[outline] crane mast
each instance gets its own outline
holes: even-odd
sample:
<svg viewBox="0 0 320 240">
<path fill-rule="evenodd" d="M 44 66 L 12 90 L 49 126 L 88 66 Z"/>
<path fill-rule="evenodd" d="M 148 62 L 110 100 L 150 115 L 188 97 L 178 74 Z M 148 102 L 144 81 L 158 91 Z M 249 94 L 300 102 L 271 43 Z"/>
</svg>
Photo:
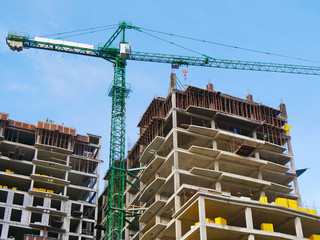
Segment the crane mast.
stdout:
<svg viewBox="0 0 320 240">
<path fill-rule="evenodd" d="M 182 65 L 198 66 L 218 68 L 261 71 L 287 73 L 315 75 L 320 75 L 320 67 L 271 63 L 217 59 L 204 55 L 201 57 L 183 56 L 157 53 L 131 52 L 131 45 L 125 42 L 125 30 L 130 29 L 139 30 L 139 28 L 122 22 L 117 29 L 104 45 L 105 46 L 95 48 L 91 45 L 85 44 L 80 44 L 58 40 L 39 38 L 32 39 L 25 35 L 11 34 L 9 33 L 6 39 L 8 46 L 13 50 L 21 51 L 28 48 L 42 49 L 46 50 L 76 54 L 86 56 L 102 58 L 112 63 L 114 67 L 114 74 L 113 81 L 109 90 L 109 96 L 112 97 L 111 122 L 109 168 L 106 175 L 108 182 L 107 188 L 106 229 L 106 233 L 107 239 L 122 239 L 122 230 L 124 222 L 124 200 L 123 198 L 125 181 L 137 188 L 135 185 L 127 180 L 124 175 L 129 174 L 138 179 L 131 171 L 125 168 L 125 146 L 126 98 L 131 90 L 126 83 L 126 68 L 127 60 L 136 61 L 143 61 L 161 63 L 168 63 L 178 67 Z M 119 48 L 110 47 L 121 33 L 122 34 Z"/>
</svg>

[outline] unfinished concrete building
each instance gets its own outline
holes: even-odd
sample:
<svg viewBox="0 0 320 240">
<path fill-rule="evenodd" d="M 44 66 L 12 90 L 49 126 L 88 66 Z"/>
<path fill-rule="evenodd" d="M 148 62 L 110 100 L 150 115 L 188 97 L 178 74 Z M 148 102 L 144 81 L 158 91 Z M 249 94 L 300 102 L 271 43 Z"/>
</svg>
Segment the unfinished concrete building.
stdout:
<svg viewBox="0 0 320 240">
<path fill-rule="evenodd" d="M 15 239 L 44 239 L 79 240 L 95 239 L 96 231 L 94 227 L 97 217 L 97 200 L 99 180 L 101 137 L 92 134 L 80 135 L 76 133 L 76 129 L 56 124 L 51 121 L 44 122 L 38 121 L 36 125 L 10 120 L 8 114 L 0 113 L 0 239 L 7 239 L 11 237 Z"/>
<path fill-rule="evenodd" d="M 287 122 L 286 106 L 282 103 L 279 110 L 254 102 L 251 95 L 242 99 L 214 91 L 210 83 L 205 90 L 190 86 L 184 91 L 173 89 L 166 98 L 154 98 L 143 115 L 138 125 L 140 129 L 140 137 L 126 158 L 127 169 L 145 167 L 143 171 L 135 173 L 141 180 L 126 176 L 134 185 L 126 183 L 125 198 L 125 208 L 144 208 L 143 212 L 127 212 L 128 217 L 123 230 L 123 239 L 139 240 L 158 239 L 164 240 L 173 239 L 193 240 L 198 239 L 231 240 L 250 239 L 261 240 L 317 238 L 320 233 L 320 219 L 315 210 L 303 208 L 299 191 Z"/>
</svg>

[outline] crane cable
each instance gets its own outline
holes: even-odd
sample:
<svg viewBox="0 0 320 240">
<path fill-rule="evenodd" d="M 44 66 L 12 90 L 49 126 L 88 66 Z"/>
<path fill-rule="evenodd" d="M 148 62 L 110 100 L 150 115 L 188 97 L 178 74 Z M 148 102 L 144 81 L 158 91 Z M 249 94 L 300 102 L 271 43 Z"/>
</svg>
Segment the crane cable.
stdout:
<svg viewBox="0 0 320 240">
<path fill-rule="evenodd" d="M 145 31 L 137 30 L 140 32 L 150 36 L 158 39 L 173 45 L 176 46 L 177 46 L 184 49 L 200 55 L 206 57 L 208 57 L 215 60 L 217 59 L 210 57 L 209 56 L 199 52 L 183 46 L 170 41 L 154 35 L 149 33 L 143 32 Z"/>
<path fill-rule="evenodd" d="M 73 33 L 87 31 L 81 34 L 80 33 L 78 34 L 77 35 L 88 34 L 99 31 L 107 30 L 118 26 L 118 24 L 113 24 L 111 25 L 107 25 L 95 27 L 88 28 L 76 30 L 64 32 L 49 34 L 40 36 L 40 37 L 44 37 L 59 36 L 61 35 Z M 77 36 L 75 35 L 71 35 L 69 36 L 66 37 L 75 36 Z M 95 30 L 95 29 L 99 29 L 100 30 Z M 91 31 L 88 31 L 89 29 Z"/>
<path fill-rule="evenodd" d="M 61 37 L 57 38 L 58 39 L 62 39 L 71 37 L 76 36 L 84 35 L 98 32 L 112 29 L 115 29 L 115 27 L 108 27 L 110 28 L 99 29 L 101 30 L 90 31 L 82 33 L 75 34 Z"/>
<path fill-rule="evenodd" d="M 311 62 L 316 63 L 320 63 L 319 61 L 310 60 L 286 55 L 274 53 L 258 50 L 248 48 L 240 47 L 232 45 L 226 44 L 200 39 L 195 38 L 186 36 L 179 35 L 171 33 L 168 33 L 160 31 L 145 28 L 141 28 L 139 29 L 143 29 L 146 31 L 162 34 L 167 35 L 174 37 L 177 37 L 195 41 L 212 44 L 221 46 L 226 47 L 243 50 L 253 52 L 258 53 L 275 56 L 287 58 L 297 60 Z"/>
</svg>

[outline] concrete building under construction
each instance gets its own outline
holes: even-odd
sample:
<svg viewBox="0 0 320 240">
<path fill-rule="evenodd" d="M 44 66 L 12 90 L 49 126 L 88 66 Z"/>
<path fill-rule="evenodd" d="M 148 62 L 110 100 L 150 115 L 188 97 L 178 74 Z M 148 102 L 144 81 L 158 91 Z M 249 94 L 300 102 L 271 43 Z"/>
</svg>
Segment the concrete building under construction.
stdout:
<svg viewBox="0 0 320 240">
<path fill-rule="evenodd" d="M 301 203 L 288 126 L 286 108 L 283 104 L 277 109 L 254 102 L 252 96 L 248 94 L 247 99 L 242 99 L 215 91 L 210 83 L 205 90 L 190 86 L 183 91 L 177 90 L 172 83 L 172 89 L 166 98 L 154 98 L 143 115 L 138 125 L 140 129 L 140 136 L 126 158 L 127 169 L 145 167 L 144 171 L 135 171 L 140 180 L 128 175 L 127 178 L 132 184 L 127 183 L 125 191 L 125 209 L 143 209 L 143 211 L 127 211 L 125 225 L 123 229 L 123 239 L 140 240 L 158 239 L 165 240 L 174 239 L 193 240 L 198 239 L 233 240 L 248 239 L 252 240 L 293 239 L 318 239 L 320 232 L 320 218 L 314 209 L 304 209 Z M 105 225 L 104 213 L 106 198 L 103 193 L 100 197 L 99 220 L 97 226 L 101 228 Z M 175 77 L 173 73 L 170 79 L 174 81 Z M 101 234 L 101 239 L 105 239 L 105 235 Z"/>
<path fill-rule="evenodd" d="M 51 121 L 42 122 L 38 121 L 36 125 L 10 120 L 8 114 L 0 113 L 0 239 L 44 239 L 81 240 L 94 239 L 96 232 L 94 228 L 98 214 L 97 207 L 97 200 L 99 180 L 101 137 L 92 134 L 80 135 L 76 133 L 76 129 L 56 124 Z"/>
</svg>

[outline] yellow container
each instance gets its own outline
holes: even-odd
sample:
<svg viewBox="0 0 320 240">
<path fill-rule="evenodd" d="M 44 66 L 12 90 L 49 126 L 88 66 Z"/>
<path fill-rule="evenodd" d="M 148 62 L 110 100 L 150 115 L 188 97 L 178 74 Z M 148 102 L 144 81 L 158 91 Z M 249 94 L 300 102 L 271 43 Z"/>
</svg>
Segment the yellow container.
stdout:
<svg viewBox="0 0 320 240">
<path fill-rule="evenodd" d="M 214 221 L 209 218 L 206 218 L 205 221 L 210 223 L 214 223 Z M 197 226 L 199 223 L 200 222 L 196 222 L 194 226 Z M 53 192 L 52 191 L 52 193 L 53 193 Z"/>
<path fill-rule="evenodd" d="M 293 209 L 297 209 L 298 211 L 298 204 L 297 200 L 288 199 L 288 207 Z"/>
<path fill-rule="evenodd" d="M 223 218 L 222 217 L 218 217 L 217 218 L 216 217 L 214 221 L 216 224 L 227 225 L 227 221 Z"/>
<path fill-rule="evenodd" d="M 261 230 L 264 231 L 274 232 L 273 225 L 272 223 L 262 223 L 261 226 Z"/>
<path fill-rule="evenodd" d="M 17 190 L 17 188 L 16 187 L 12 187 L 12 190 Z"/>
<path fill-rule="evenodd" d="M 259 198 L 259 202 L 264 203 L 268 203 L 268 198 L 266 196 L 262 196 Z"/>
<path fill-rule="evenodd" d="M 209 218 L 206 218 L 206 222 L 211 223 L 216 223 L 214 221 Z"/>
<path fill-rule="evenodd" d="M 288 207 L 288 199 L 284 198 L 276 198 L 275 202 L 276 204 L 277 205 L 285 207 Z"/>
<path fill-rule="evenodd" d="M 304 211 L 309 213 L 317 215 L 317 211 L 312 209 L 304 209 Z"/>
<path fill-rule="evenodd" d="M 8 186 L 3 186 L 4 189 L 8 189 Z"/>
<path fill-rule="evenodd" d="M 311 210 L 311 213 L 317 215 L 317 211 L 315 210 Z"/>
<path fill-rule="evenodd" d="M 319 235 L 314 234 L 310 236 L 310 240 L 320 240 L 320 235 Z"/>
<path fill-rule="evenodd" d="M 50 193 L 54 193 L 54 191 L 52 190 L 48 190 L 47 188 L 47 192 Z"/>
<path fill-rule="evenodd" d="M 46 192 L 46 189 L 40 188 L 38 188 L 38 191 L 45 192 Z"/>
</svg>

